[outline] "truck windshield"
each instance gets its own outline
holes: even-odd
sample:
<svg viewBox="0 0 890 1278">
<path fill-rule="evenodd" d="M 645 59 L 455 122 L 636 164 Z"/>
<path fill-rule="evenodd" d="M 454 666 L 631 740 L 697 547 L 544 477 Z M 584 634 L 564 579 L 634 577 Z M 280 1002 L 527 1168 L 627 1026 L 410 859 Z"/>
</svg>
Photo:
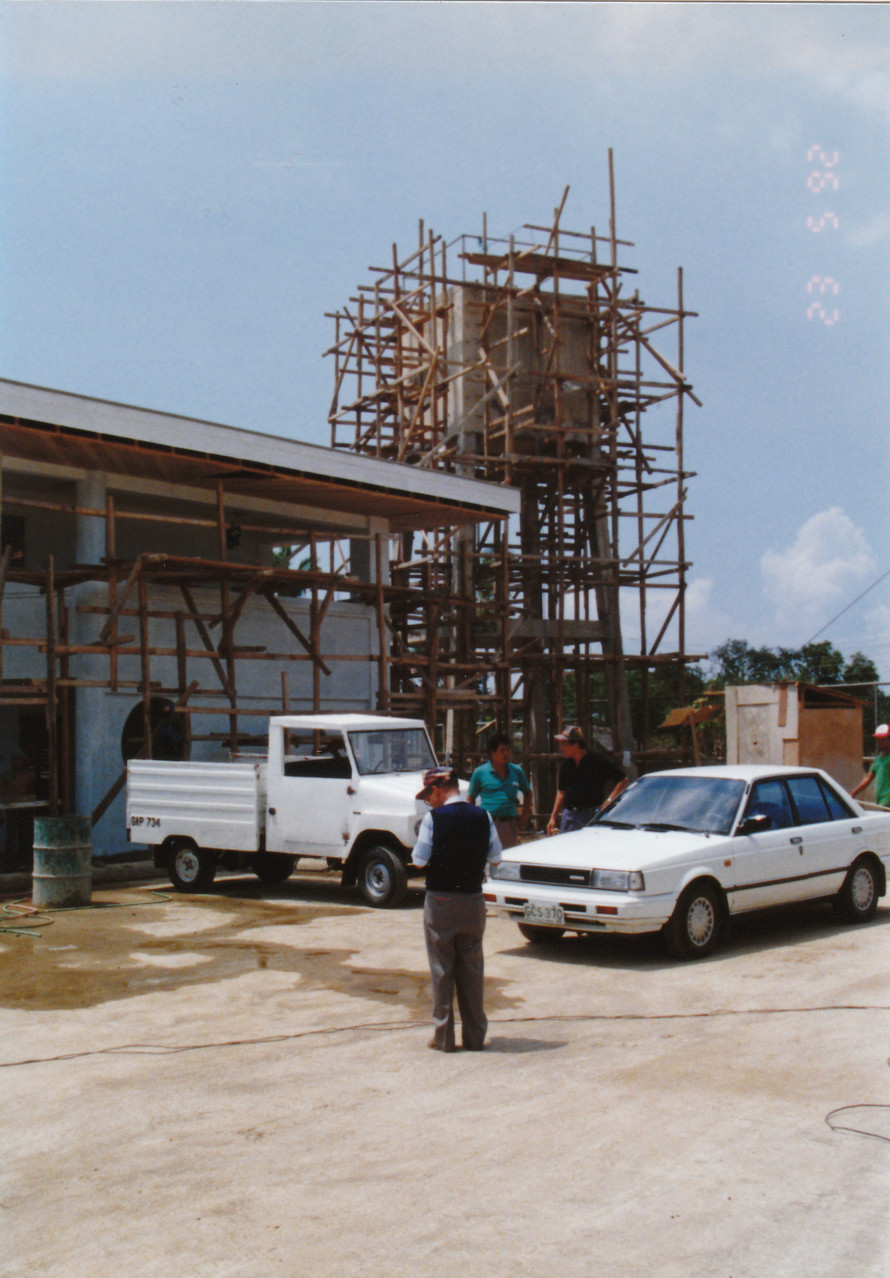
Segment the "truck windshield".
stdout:
<svg viewBox="0 0 890 1278">
<path fill-rule="evenodd" d="M 352 751 L 359 773 L 363 775 L 423 771 L 437 763 L 424 730 L 419 728 L 400 728 L 380 730 L 353 731 L 348 734 Z"/>
</svg>

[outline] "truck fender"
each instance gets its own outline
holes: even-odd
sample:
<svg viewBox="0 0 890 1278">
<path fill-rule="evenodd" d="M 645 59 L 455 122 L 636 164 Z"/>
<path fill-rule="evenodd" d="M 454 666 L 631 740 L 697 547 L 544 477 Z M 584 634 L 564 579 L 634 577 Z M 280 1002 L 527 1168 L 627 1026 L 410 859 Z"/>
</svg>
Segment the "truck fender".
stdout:
<svg viewBox="0 0 890 1278">
<path fill-rule="evenodd" d="M 410 859 L 411 849 L 406 847 L 388 831 L 364 830 L 355 840 L 343 864 L 341 881 L 343 886 L 354 886 L 356 882 L 358 864 L 362 855 L 370 846 L 387 846 L 407 865 Z"/>
</svg>

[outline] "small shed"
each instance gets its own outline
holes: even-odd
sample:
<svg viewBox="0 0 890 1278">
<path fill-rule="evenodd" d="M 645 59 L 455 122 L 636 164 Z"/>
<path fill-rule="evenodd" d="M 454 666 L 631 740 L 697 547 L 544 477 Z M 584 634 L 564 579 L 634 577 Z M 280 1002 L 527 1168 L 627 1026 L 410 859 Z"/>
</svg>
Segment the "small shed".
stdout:
<svg viewBox="0 0 890 1278">
<path fill-rule="evenodd" d="M 863 777 L 863 702 L 842 691 L 795 682 L 734 686 L 725 688 L 727 763 L 778 764 L 821 768 L 847 789 L 853 788 Z"/>
</svg>

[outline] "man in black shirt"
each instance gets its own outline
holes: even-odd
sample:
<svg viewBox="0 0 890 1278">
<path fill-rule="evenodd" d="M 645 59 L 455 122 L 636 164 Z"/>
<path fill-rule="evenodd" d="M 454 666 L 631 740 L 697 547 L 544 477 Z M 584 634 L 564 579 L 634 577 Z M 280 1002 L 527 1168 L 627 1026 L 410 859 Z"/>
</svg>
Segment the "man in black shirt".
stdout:
<svg viewBox="0 0 890 1278">
<path fill-rule="evenodd" d="M 412 864 L 427 869 L 424 914 L 424 931 L 432 980 L 434 1033 L 428 1047 L 445 1052 L 455 1051 L 453 998 L 456 991 L 462 1026 L 462 1046 L 468 1050 L 482 1050 L 488 1023 L 483 1008 L 483 984 L 484 970 L 482 944 L 487 912 L 481 889 L 487 864 L 497 864 L 501 857 L 501 846 L 489 813 L 461 798 L 456 773 L 448 768 L 432 768 L 425 772 L 423 788 L 416 797 L 427 801 L 431 810 L 424 816 L 412 854 Z"/>
<path fill-rule="evenodd" d="M 550 835 L 582 828 L 590 819 L 598 808 L 618 795 L 629 783 L 621 768 L 604 755 L 589 753 L 585 736 L 576 725 L 566 728 L 556 736 L 563 758 L 558 779 L 558 790 L 546 832 Z"/>
</svg>

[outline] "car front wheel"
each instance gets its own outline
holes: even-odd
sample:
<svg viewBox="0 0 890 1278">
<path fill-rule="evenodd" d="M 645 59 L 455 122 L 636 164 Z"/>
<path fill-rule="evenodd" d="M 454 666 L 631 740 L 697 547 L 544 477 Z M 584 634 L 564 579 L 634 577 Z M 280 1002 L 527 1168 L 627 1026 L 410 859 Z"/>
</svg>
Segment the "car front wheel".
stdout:
<svg viewBox="0 0 890 1278">
<path fill-rule="evenodd" d="M 204 891 L 213 883 L 216 867 L 216 859 L 215 855 L 188 842 L 174 844 L 168 862 L 168 873 L 173 886 L 180 892 L 194 893 Z"/>
<path fill-rule="evenodd" d="M 722 928 L 722 909 L 717 893 L 709 884 L 691 884 L 680 896 L 672 916 L 665 928 L 665 936 L 669 952 L 675 957 L 682 959 L 703 958 L 712 952 L 718 941 Z"/>
<path fill-rule="evenodd" d="M 357 879 L 360 892 L 368 904 L 376 908 L 395 908 L 403 900 L 407 890 L 407 872 L 404 863 L 392 849 L 384 846 L 372 847 L 362 855 L 358 868 Z"/>
<path fill-rule="evenodd" d="M 879 884 L 874 863 L 870 857 L 862 857 L 856 861 L 850 869 L 835 899 L 835 912 L 845 921 L 860 923 L 869 921 L 876 912 L 879 895 Z"/>
</svg>

